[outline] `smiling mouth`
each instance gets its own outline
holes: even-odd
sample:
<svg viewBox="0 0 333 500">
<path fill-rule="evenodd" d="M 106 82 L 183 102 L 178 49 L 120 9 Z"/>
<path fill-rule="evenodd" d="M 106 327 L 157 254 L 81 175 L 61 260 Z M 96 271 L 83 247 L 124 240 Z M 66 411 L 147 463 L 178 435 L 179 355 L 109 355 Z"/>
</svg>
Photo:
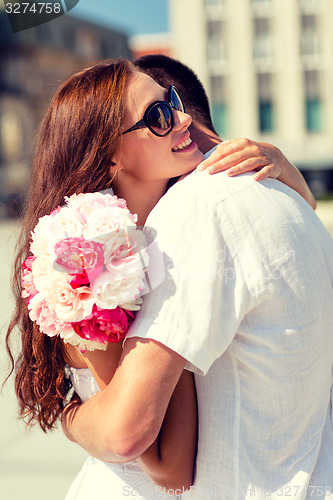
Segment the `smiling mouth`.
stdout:
<svg viewBox="0 0 333 500">
<path fill-rule="evenodd" d="M 173 148 L 172 147 L 172 152 L 176 152 L 182 150 L 183 150 L 189 147 L 192 142 L 193 141 L 189 138 L 187 139 Z"/>
</svg>

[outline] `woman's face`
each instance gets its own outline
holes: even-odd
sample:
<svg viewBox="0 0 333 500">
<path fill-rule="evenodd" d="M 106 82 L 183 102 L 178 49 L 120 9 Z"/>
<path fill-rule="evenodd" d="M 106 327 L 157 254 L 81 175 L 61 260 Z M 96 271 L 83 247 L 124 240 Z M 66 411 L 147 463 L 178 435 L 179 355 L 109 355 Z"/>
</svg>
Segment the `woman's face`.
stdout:
<svg viewBox="0 0 333 500">
<path fill-rule="evenodd" d="M 185 174 L 193 170 L 202 161 L 203 156 L 193 141 L 185 147 L 183 143 L 191 137 L 188 128 L 191 123 L 191 117 L 187 114 L 173 109 L 174 126 L 171 132 L 163 137 L 155 136 L 147 127 L 132 131 L 122 136 L 122 142 L 118 161 L 122 177 L 140 182 L 147 183 L 159 181 L 167 182 L 171 178 Z M 167 90 L 158 85 L 153 79 L 142 73 L 134 73 L 127 85 L 127 100 L 124 124 L 124 131 L 131 127 L 142 118 L 147 107 L 156 100 L 167 100 Z M 183 149 L 177 148 L 183 144 Z"/>
</svg>

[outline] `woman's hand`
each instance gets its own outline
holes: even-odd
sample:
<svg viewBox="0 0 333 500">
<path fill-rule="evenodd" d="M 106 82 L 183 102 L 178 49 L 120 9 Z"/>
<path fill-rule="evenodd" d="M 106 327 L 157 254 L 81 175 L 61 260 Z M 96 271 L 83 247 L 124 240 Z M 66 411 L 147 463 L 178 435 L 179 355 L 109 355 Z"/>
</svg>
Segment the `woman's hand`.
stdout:
<svg viewBox="0 0 333 500">
<path fill-rule="evenodd" d="M 279 149 L 271 144 L 257 142 L 245 138 L 229 140 L 218 145 L 213 153 L 205 160 L 198 165 L 196 171 L 208 170 L 209 175 L 223 171 L 229 176 L 234 176 L 251 171 L 257 171 L 252 175 L 256 181 L 260 181 L 269 177 L 276 178 L 296 191 L 315 209 L 316 207 L 316 202 L 311 192 L 300 171 L 292 164 L 287 159 Z"/>
<path fill-rule="evenodd" d="M 278 178 L 282 171 L 285 162 L 288 161 L 278 148 L 268 143 L 259 143 L 246 138 L 228 140 L 218 145 L 213 153 L 197 167 L 197 171 L 207 170 L 209 174 L 225 171 L 227 175 L 232 176 L 255 170 L 259 171 L 253 176 L 257 180 L 262 180 L 267 177 Z"/>
<path fill-rule="evenodd" d="M 158 359 L 158 366 L 163 366 L 161 350 L 170 361 L 168 366 L 173 366 L 173 375 L 177 372 L 175 356 L 178 360 L 179 370 L 176 384 L 165 413 L 162 417 L 160 429 L 155 440 L 138 456 L 129 457 L 117 452 L 118 448 L 111 447 L 111 451 L 107 444 L 109 437 L 112 443 L 117 443 L 120 438 L 119 429 L 123 427 L 123 416 L 132 411 L 132 398 L 125 398 L 121 395 L 120 400 L 112 393 L 109 406 L 105 396 L 118 373 L 118 380 L 113 386 L 118 389 L 124 386 L 124 381 L 119 384 L 119 373 L 132 355 L 130 344 L 132 339 L 128 339 L 124 348 L 128 349 L 118 367 L 122 348 L 121 343 L 109 345 L 106 351 L 87 351 L 66 357 L 75 364 L 89 367 L 102 391 L 81 404 L 80 398 L 74 393 L 72 400 L 65 406 L 62 416 L 63 430 L 68 439 L 78 443 L 91 454 L 102 460 L 118 463 L 124 463 L 136 458 L 142 469 L 151 480 L 163 489 L 176 490 L 180 493 L 192 486 L 197 444 L 197 412 L 196 393 L 193 374 L 183 368 L 185 360 L 168 349 L 153 342 L 148 358 Z M 151 399 L 157 403 L 159 409 L 161 409 L 159 390 Z M 126 368 L 125 383 L 132 385 L 134 379 L 128 377 Z M 130 425 L 131 432 L 140 435 L 137 426 Z M 134 418 L 137 419 L 138 405 L 134 403 Z M 126 409 L 118 411 L 124 402 Z M 163 393 L 165 397 L 165 383 L 163 383 Z M 149 414 L 145 405 L 143 411 Z M 141 357 L 137 364 L 142 365 Z M 150 430 L 152 426 L 144 425 Z M 168 368 L 168 379 L 171 379 Z M 157 369 L 151 372 L 156 374 Z M 140 382 L 140 387 L 145 385 Z M 144 387 L 143 392 L 148 392 Z"/>
</svg>

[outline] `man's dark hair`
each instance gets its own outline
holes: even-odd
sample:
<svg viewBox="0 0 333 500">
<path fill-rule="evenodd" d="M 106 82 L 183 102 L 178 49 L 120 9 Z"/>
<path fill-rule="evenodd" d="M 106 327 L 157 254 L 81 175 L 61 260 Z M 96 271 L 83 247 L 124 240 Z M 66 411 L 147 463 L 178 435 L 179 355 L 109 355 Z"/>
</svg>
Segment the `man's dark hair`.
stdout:
<svg viewBox="0 0 333 500">
<path fill-rule="evenodd" d="M 174 84 L 179 92 L 185 104 L 186 110 L 191 116 L 194 122 L 201 123 L 214 133 L 217 134 L 215 130 L 212 122 L 208 99 L 204 88 L 194 71 L 179 61 L 164 55 L 146 55 L 133 61 L 133 64 L 141 71 L 147 74 L 163 87 L 167 88 L 169 85 Z"/>
</svg>

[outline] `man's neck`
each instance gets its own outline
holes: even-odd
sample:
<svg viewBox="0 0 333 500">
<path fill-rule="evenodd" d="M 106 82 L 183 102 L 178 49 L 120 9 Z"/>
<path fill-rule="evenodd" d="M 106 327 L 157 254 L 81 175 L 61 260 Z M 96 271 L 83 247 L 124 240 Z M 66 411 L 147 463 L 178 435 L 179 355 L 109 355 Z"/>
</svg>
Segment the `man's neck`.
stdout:
<svg viewBox="0 0 333 500">
<path fill-rule="evenodd" d="M 191 139 L 196 143 L 200 151 L 205 154 L 222 141 L 218 135 L 211 131 L 205 126 L 201 124 L 196 123 L 191 125 L 190 131 L 191 135 Z"/>
</svg>

